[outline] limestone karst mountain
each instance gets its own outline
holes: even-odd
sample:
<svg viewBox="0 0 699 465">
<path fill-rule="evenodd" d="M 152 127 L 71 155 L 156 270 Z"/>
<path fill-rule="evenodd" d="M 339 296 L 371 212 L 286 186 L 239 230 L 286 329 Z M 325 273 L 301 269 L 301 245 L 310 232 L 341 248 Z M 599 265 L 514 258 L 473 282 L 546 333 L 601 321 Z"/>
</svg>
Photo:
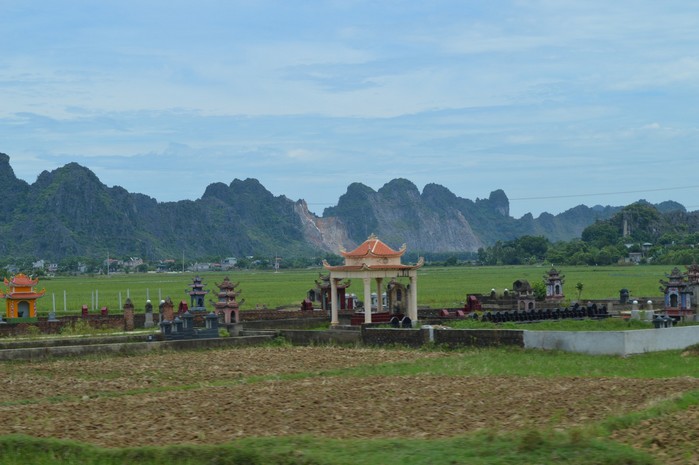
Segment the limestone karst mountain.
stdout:
<svg viewBox="0 0 699 465">
<path fill-rule="evenodd" d="M 16 178 L 8 155 L 0 154 L 0 191 L 5 205 L 0 220 L 0 254 L 7 256 L 29 256 L 55 260 L 68 256 L 102 256 L 108 251 L 115 256 L 138 256 L 151 259 L 180 255 L 184 249 L 191 259 L 215 256 L 273 255 L 283 250 L 286 256 L 310 256 L 337 252 L 341 245 L 349 249 L 374 233 L 393 246 L 409 243 L 411 249 L 423 253 L 474 252 L 499 240 L 510 240 L 523 235 L 542 235 L 553 241 L 578 238 L 585 228 L 596 221 L 610 218 L 620 207 L 578 206 L 558 215 L 544 213 L 536 219 L 530 214 L 518 219 L 509 216 L 509 202 L 504 190 L 494 190 L 486 199 L 461 199 L 439 184 L 429 184 L 421 191 L 407 179 L 393 179 L 377 191 L 360 183 L 350 184 L 335 206 L 326 209 L 320 217 L 311 213 L 303 200 L 294 201 L 284 196 L 275 196 L 255 179 L 233 180 L 230 184 L 216 183 L 209 185 L 200 199 L 172 202 L 161 202 L 142 194 L 128 192 L 119 186 L 109 187 L 103 184 L 91 170 L 73 162 L 50 172 L 44 170 L 32 185 Z"/>
</svg>

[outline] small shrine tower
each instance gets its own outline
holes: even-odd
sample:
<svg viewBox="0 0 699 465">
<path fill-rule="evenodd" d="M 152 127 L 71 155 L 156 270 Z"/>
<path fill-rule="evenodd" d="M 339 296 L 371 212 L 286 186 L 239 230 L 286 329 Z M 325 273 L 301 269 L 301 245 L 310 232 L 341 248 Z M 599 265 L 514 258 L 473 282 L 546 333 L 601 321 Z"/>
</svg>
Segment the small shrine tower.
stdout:
<svg viewBox="0 0 699 465">
<path fill-rule="evenodd" d="M 665 295 L 665 303 L 664 301 L 665 312 L 670 316 L 685 316 L 693 313 L 691 309 L 691 298 L 692 290 L 685 279 L 685 275 L 676 267 L 668 274 L 666 274 L 667 280 L 658 280 L 661 284 L 660 289 Z"/>
<path fill-rule="evenodd" d="M 205 295 L 209 293 L 209 290 L 204 290 L 205 284 L 202 283 L 202 279 L 198 276 L 194 276 L 192 284 L 188 286 L 192 289 L 187 289 L 184 291 L 190 295 L 190 309 L 194 311 L 206 311 L 204 300 Z"/>
<path fill-rule="evenodd" d="M 6 277 L 3 282 L 8 289 L 0 292 L 0 298 L 6 298 L 6 316 L 8 319 L 15 318 L 36 318 L 36 300 L 44 296 L 46 290 L 36 291 L 33 289 L 38 283 L 38 279 L 34 280 L 21 273 L 14 276 L 9 282 Z"/>
<path fill-rule="evenodd" d="M 523 279 L 520 279 L 513 282 L 513 290 L 516 294 L 517 302 L 517 307 L 519 311 L 521 309 L 526 310 L 534 310 L 536 306 L 536 302 L 532 287 L 528 281 Z"/>
<path fill-rule="evenodd" d="M 696 262 L 687 266 L 687 270 L 686 274 L 687 278 L 687 281 L 690 286 L 699 284 L 699 266 Z"/>
<path fill-rule="evenodd" d="M 213 302 L 215 307 L 215 314 L 224 314 L 224 323 L 228 324 L 235 323 L 239 323 L 239 306 L 245 301 L 237 302 L 236 298 L 241 292 L 235 290 L 239 283 L 232 283 L 227 275 L 221 283 L 214 283 L 219 289 L 217 302 Z"/>
<path fill-rule="evenodd" d="M 693 305 L 695 307 L 699 306 L 699 287 L 699 265 L 695 262 L 687 266 L 687 272 L 686 272 L 688 288 L 692 293 L 695 297 Z"/>
<path fill-rule="evenodd" d="M 545 298 L 546 302 L 560 302 L 564 300 L 565 296 L 563 292 L 563 287 L 565 275 L 560 275 L 558 270 L 552 267 L 547 274 L 543 276 L 546 287 L 546 296 Z"/>
</svg>

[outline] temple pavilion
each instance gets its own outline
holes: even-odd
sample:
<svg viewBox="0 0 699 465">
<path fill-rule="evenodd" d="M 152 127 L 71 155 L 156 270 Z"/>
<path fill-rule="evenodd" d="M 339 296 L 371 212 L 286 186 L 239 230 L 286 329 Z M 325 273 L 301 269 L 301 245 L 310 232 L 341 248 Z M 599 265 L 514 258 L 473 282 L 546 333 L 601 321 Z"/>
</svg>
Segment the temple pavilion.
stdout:
<svg viewBox="0 0 699 465">
<path fill-rule="evenodd" d="M 362 280 L 364 293 L 364 323 L 372 323 L 371 295 L 372 291 L 372 280 L 376 286 L 377 304 L 376 313 L 385 313 L 382 296 L 383 292 L 382 284 L 384 279 L 399 278 L 408 278 L 409 282 L 408 302 L 406 312 L 411 321 L 416 322 L 418 317 L 417 304 L 417 271 L 424 263 L 422 256 L 415 265 L 401 264 L 401 258 L 407 249 L 405 244 L 397 252 L 373 235 L 352 251 L 339 250 L 345 261 L 343 265 L 331 266 L 327 261 L 323 260 L 323 267 L 330 272 L 331 296 L 331 325 L 336 327 L 339 323 L 338 312 L 338 283 L 343 280 L 356 278 Z"/>
<path fill-rule="evenodd" d="M 4 278 L 4 285 L 9 289 L 0 292 L 0 298 L 6 298 L 6 316 L 8 319 L 13 318 L 36 318 L 36 300 L 44 296 L 45 289 L 36 292 L 34 288 L 38 283 L 38 279 L 34 280 L 20 272 L 10 280 Z"/>
</svg>

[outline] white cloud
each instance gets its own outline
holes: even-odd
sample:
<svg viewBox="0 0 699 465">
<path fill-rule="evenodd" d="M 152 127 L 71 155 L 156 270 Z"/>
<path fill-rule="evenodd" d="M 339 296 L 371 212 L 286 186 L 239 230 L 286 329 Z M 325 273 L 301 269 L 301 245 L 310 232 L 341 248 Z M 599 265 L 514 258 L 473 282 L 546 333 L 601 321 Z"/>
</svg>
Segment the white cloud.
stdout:
<svg viewBox="0 0 699 465">
<path fill-rule="evenodd" d="M 597 183 L 615 184 L 622 191 L 652 170 L 657 183 L 672 184 L 676 175 L 658 168 L 662 163 L 680 170 L 695 163 L 699 141 L 697 97 L 699 77 L 699 7 L 681 0 L 599 2 L 595 1 L 425 2 L 322 1 L 309 5 L 275 1 L 203 1 L 197 4 L 154 2 L 98 3 L 62 2 L 60 6 L 30 0 L 6 10 L 5 27 L 0 33 L 1 151 L 9 154 L 16 173 L 31 182 L 41 170 L 76 160 L 94 170 L 105 181 L 167 201 L 200 196 L 208 183 L 255 176 L 276 194 L 321 203 L 335 202 L 350 181 L 364 182 L 377 189 L 394 177 L 408 177 L 420 187 L 429 182 L 440 183 L 466 198 L 486 197 L 491 190 L 502 188 L 512 197 L 536 197 L 543 186 L 556 192 L 586 192 Z M 552 209 L 553 201 L 542 204 L 520 202 L 512 211 Z M 369 165 L 374 169 L 357 179 L 355 167 Z M 203 170 L 192 177 L 193 161 Z M 307 176 L 322 170 L 323 178 Z M 571 205 L 566 199 L 557 208 Z"/>
</svg>

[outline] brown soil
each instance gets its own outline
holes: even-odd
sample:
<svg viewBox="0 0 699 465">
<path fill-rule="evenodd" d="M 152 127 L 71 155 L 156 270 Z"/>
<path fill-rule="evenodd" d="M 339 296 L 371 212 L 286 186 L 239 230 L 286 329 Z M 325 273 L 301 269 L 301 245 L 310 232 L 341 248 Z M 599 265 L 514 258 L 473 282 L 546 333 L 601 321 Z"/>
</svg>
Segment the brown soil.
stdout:
<svg viewBox="0 0 699 465">
<path fill-rule="evenodd" d="M 109 447 L 187 443 L 220 443 L 247 436 L 309 435 L 338 438 L 437 438 L 459 435 L 484 428 L 502 432 L 525 428 L 565 428 L 588 424 L 613 415 L 644 409 L 658 402 L 699 387 L 699 378 L 681 378 L 657 380 L 612 378 L 456 377 L 426 375 L 408 376 L 335 377 L 326 373 L 336 368 L 452 356 L 447 354 L 389 350 L 324 348 L 249 348 L 139 356 L 0 364 L 0 421 L 4 432 L 71 439 Z M 686 441 L 698 442 L 699 409 L 694 409 L 649 422 L 633 429 L 617 432 L 613 438 L 673 460 Z M 319 374 L 311 378 L 273 377 L 300 372 Z M 683 462 L 663 461 L 667 463 L 697 463 L 684 452 Z M 254 376 L 272 376 L 262 380 Z"/>
<path fill-rule="evenodd" d="M 658 458 L 659 462 L 665 464 L 699 464 L 699 406 L 693 406 L 686 410 L 645 421 L 632 428 L 615 432 L 612 436 L 614 440 L 646 450 Z"/>
<path fill-rule="evenodd" d="M 231 382 L 257 376 L 306 372 L 315 373 L 339 368 L 400 362 L 439 357 L 444 354 L 424 352 L 371 349 L 348 349 L 344 348 L 318 349 L 310 347 L 278 348 L 257 347 L 174 353 L 152 353 L 132 357 L 60 359 L 40 362 L 0 364 L 0 404 L 22 400 L 39 400 L 49 398 L 93 396 L 108 393 L 121 393 L 132 390 L 198 385 L 205 386 L 215 382 Z"/>
</svg>

